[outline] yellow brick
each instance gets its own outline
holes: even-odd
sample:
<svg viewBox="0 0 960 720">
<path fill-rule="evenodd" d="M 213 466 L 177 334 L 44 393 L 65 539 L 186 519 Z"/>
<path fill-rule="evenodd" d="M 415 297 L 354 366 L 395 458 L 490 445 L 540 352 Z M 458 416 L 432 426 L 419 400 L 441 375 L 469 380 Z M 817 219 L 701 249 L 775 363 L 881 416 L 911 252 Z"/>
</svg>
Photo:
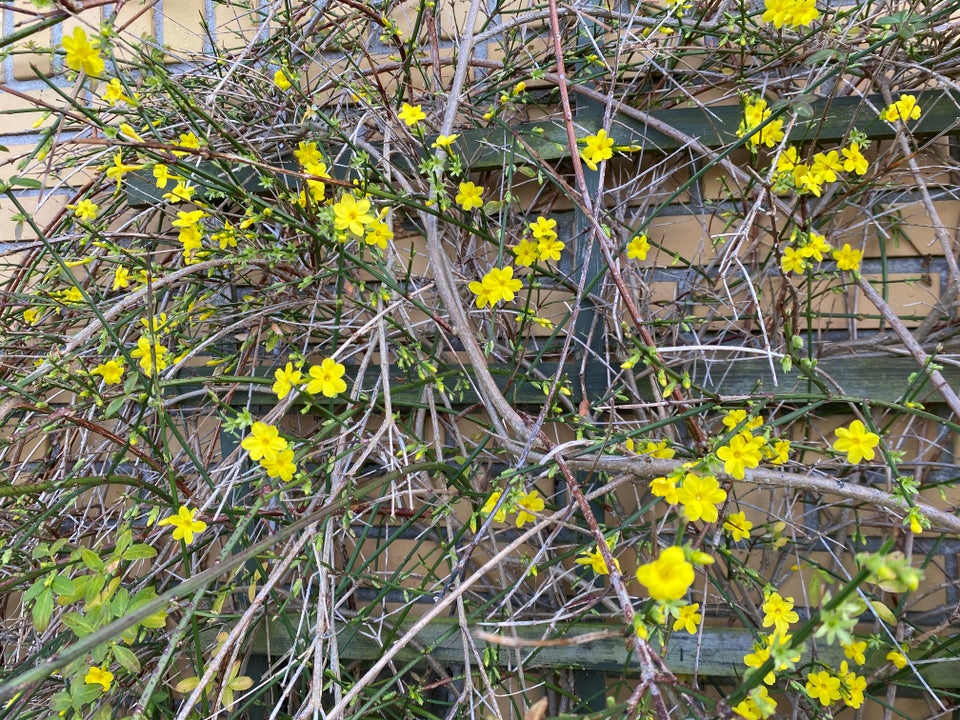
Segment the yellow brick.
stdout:
<svg viewBox="0 0 960 720">
<path fill-rule="evenodd" d="M 191 55 L 202 52 L 206 36 L 202 24 L 204 18 L 203 11 L 203 5 L 195 0 L 164 0 L 163 9 L 163 44 L 169 52 L 169 57 L 175 61 L 182 61 L 189 60 Z"/>
</svg>

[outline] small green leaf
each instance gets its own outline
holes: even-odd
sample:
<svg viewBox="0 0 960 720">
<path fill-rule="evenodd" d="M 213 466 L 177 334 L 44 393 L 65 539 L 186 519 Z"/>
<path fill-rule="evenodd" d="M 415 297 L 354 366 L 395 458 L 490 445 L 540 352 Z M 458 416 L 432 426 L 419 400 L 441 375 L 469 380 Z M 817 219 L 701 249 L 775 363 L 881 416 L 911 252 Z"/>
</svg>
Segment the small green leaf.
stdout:
<svg viewBox="0 0 960 720">
<path fill-rule="evenodd" d="M 53 579 L 51 586 L 54 592 L 58 595 L 71 595 L 75 594 L 76 590 L 74 583 L 66 575 L 58 574 Z"/>
<path fill-rule="evenodd" d="M 85 566 L 92 571 L 99 572 L 103 570 L 104 566 L 103 562 L 97 554 L 88 548 L 81 548 L 81 558 Z"/>
<path fill-rule="evenodd" d="M 155 548 L 145 544 L 136 544 L 125 550 L 122 556 L 123 560 L 129 560 L 146 559 L 154 557 L 158 554 Z"/>
<path fill-rule="evenodd" d="M 45 588 L 43 592 L 37 597 L 32 609 L 32 618 L 35 629 L 39 632 L 43 632 L 49 625 L 52 614 L 54 603 L 53 591 L 49 588 Z"/>
<path fill-rule="evenodd" d="M 92 633 L 95 629 L 85 617 L 76 612 L 65 613 L 62 619 L 64 625 L 71 629 L 78 638 L 81 638 Z"/>
<path fill-rule="evenodd" d="M 133 674 L 139 674 L 141 667 L 138 659 L 132 651 L 120 645 L 116 645 L 112 648 L 114 656 L 120 665 Z"/>
</svg>

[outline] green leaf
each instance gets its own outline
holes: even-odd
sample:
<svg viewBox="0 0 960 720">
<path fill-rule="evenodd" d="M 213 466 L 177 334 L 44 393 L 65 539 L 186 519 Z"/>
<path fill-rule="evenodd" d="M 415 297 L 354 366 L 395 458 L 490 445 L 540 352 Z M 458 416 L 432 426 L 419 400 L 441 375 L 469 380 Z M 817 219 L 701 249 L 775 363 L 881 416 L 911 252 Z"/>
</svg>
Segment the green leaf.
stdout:
<svg viewBox="0 0 960 720">
<path fill-rule="evenodd" d="M 81 558 L 85 566 L 92 571 L 97 572 L 101 572 L 104 568 L 104 563 L 97 554 L 88 548 L 81 548 Z"/>
<path fill-rule="evenodd" d="M 30 189 L 39 189 L 42 187 L 42 183 L 38 180 L 31 178 L 22 178 L 14 175 L 8 182 L 9 187 L 18 187 Z"/>
<path fill-rule="evenodd" d="M 39 579 L 33 583 L 23 595 L 23 603 L 31 603 L 46 587 L 46 577 Z"/>
<path fill-rule="evenodd" d="M 136 544 L 125 550 L 122 556 L 123 560 L 129 560 L 146 559 L 154 557 L 158 554 L 155 548 L 145 544 Z"/>
<path fill-rule="evenodd" d="M 134 653 L 127 648 L 120 645 L 116 645 L 112 648 L 114 656 L 120 665 L 133 674 L 139 674 L 141 667 L 139 661 Z"/>
<path fill-rule="evenodd" d="M 63 623 L 79 638 L 83 637 L 95 631 L 95 629 L 85 617 L 76 612 L 65 613 L 62 619 Z"/>
<path fill-rule="evenodd" d="M 122 557 L 124 552 L 132 543 L 132 531 L 128 528 L 120 533 L 115 546 L 114 557 Z"/>
<path fill-rule="evenodd" d="M 111 419 L 125 403 L 127 398 L 123 396 L 113 399 L 107 406 L 104 412 L 104 419 Z M 136 378 L 133 374 L 130 376 Z"/>
<path fill-rule="evenodd" d="M 59 574 L 54 577 L 51 586 L 54 592 L 58 595 L 73 595 L 76 591 L 75 584 L 65 574 Z"/>
<path fill-rule="evenodd" d="M 32 609 L 32 618 L 35 629 L 39 632 L 43 632 L 49 625 L 52 614 L 54 603 L 53 591 L 49 588 L 45 588 L 43 592 L 37 597 Z"/>
</svg>

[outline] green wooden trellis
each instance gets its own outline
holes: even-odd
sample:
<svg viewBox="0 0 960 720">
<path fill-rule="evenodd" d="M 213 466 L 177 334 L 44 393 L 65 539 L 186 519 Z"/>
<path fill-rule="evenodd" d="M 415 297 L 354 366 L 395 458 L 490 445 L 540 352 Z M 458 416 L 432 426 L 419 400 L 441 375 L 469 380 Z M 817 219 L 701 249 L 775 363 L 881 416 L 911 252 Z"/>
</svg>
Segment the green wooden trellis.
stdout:
<svg viewBox="0 0 960 720">
<path fill-rule="evenodd" d="M 916 362 L 908 358 L 872 358 L 834 357 L 821 360 L 817 369 L 834 379 L 838 385 L 827 394 L 804 367 L 773 375 L 767 359 L 740 360 L 728 364 L 721 377 L 699 365 L 690 368 L 692 381 L 707 396 L 740 396 L 759 392 L 774 401 L 809 400 L 893 402 L 903 399 L 904 388 L 915 388 L 914 400 L 936 404 L 939 398 L 933 388 L 915 385 Z M 735 133 L 743 112 L 738 105 L 717 107 L 677 108 L 649 112 L 649 124 L 642 113 L 626 111 L 613 114 L 612 131 L 619 145 L 632 145 L 646 152 L 665 153 L 684 147 L 683 136 L 694 137 L 706 148 L 729 148 L 742 143 Z M 569 154 L 564 125 L 559 120 L 550 119 L 514 126 L 462 132 L 455 147 L 466 167 L 476 171 L 500 168 L 508 155 L 514 162 L 562 162 Z M 877 110 L 885 104 L 879 96 L 797 101 L 785 108 L 800 113 L 789 135 L 792 142 L 838 142 L 855 126 L 877 140 L 894 138 L 895 128 L 877 119 Z M 527 655 L 531 667 L 572 668 L 578 671 L 577 689 L 593 710 L 603 701 L 604 674 L 633 668 L 621 637 L 608 637 L 588 643 L 546 648 L 532 648 Z M 696 638 L 678 636 L 672 639 L 664 657 L 675 672 L 736 678 L 753 638 L 750 630 L 708 627 Z M 924 140 L 960 136 L 960 93 L 933 90 L 916 93 L 925 114 L 910 130 L 914 137 Z M 263 171 L 277 174 L 276 180 L 292 185 L 297 182 L 297 166 L 290 160 L 270 169 L 249 167 L 226 174 L 212 160 L 198 163 L 194 179 L 201 191 L 221 192 L 239 182 L 253 191 Z M 958 689 L 957 661 L 941 659 L 956 651 L 958 636 L 945 639 L 923 664 L 898 673 L 894 680 L 907 687 L 915 670 L 931 688 Z M 213 376 L 184 373 L 170 386 L 180 392 L 190 389 L 247 386 L 253 393 L 243 403 L 270 405 L 268 373 L 245 376 Z M 441 662 L 455 662 L 464 655 L 461 641 L 446 623 L 436 623 L 418 636 L 419 645 Z M 494 363 L 489 367 L 508 400 L 518 405 L 542 404 L 543 393 L 528 380 L 516 379 L 514 366 Z M 395 406 L 418 406 L 423 386 L 431 381 L 391 365 L 391 399 Z M 133 177 L 125 187 L 130 206 L 160 205 L 160 194 L 149 177 Z M 594 402 L 608 393 L 606 372 L 595 364 L 586 363 L 582 376 L 586 397 Z M 377 657 L 376 645 L 356 633 L 342 638 L 343 659 L 363 660 Z M 287 649 L 291 640 L 280 623 L 271 623 L 255 642 L 255 649 L 267 653 L 266 636 L 272 653 Z M 579 108 L 574 121 L 582 134 L 594 133 L 602 126 L 603 110 L 591 105 Z M 559 370 L 571 376 L 581 375 L 582 358 L 576 358 L 563 370 L 554 362 L 540 362 L 536 369 L 550 378 Z M 469 378 L 470 370 L 448 365 L 437 370 L 449 387 L 457 376 Z M 582 340 L 593 325 L 592 307 L 582 309 L 576 332 Z M 578 210 L 567 220 L 579 240 L 586 236 L 587 221 Z M 960 387 L 960 368 L 952 365 L 943 368 L 948 382 Z M 599 277 L 603 271 L 597 253 L 591 255 L 590 277 Z M 598 334 L 580 344 L 601 353 L 603 340 Z M 457 400 L 462 406 L 477 402 L 478 396 L 469 388 Z M 381 370 L 369 370 L 360 385 L 372 388 Z M 404 650 L 399 659 L 416 664 L 417 651 Z M 580 386 L 574 385 L 574 402 L 581 401 Z M 334 172 L 345 178 L 349 168 L 339 166 Z M 610 630 L 582 625 L 577 631 Z M 660 124 L 678 132 L 664 133 Z"/>
</svg>

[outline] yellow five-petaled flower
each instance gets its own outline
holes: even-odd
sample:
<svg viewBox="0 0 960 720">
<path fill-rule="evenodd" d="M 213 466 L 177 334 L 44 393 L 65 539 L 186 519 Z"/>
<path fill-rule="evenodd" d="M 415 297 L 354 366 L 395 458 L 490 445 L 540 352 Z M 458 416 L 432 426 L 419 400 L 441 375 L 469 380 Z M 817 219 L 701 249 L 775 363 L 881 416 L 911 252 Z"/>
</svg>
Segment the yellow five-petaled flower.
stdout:
<svg viewBox="0 0 960 720">
<path fill-rule="evenodd" d="M 580 152 L 581 157 L 589 169 L 596 171 L 599 162 L 612 158 L 613 152 L 614 139 L 606 134 L 605 130 L 601 129 L 594 135 L 589 135 L 583 139 L 585 146 Z"/>
<path fill-rule="evenodd" d="M 173 527 L 173 540 L 182 540 L 189 546 L 194 540 L 194 535 L 203 532 L 207 527 L 206 523 L 194 519 L 197 509 L 191 510 L 185 506 L 180 506 L 177 514 L 159 521 L 158 526 L 162 526 L 169 525 Z"/>
<path fill-rule="evenodd" d="M 91 685 L 96 684 L 101 686 L 104 692 L 109 691 L 114 675 L 108 670 L 95 666 L 91 666 L 84 678 L 84 683 Z"/>
<path fill-rule="evenodd" d="M 69 68 L 78 72 L 83 71 L 87 76 L 96 77 L 103 72 L 105 64 L 96 47 L 90 43 L 86 33 L 81 27 L 76 27 L 71 35 L 63 37 L 63 46 L 66 53 L 65 62 Z"/>
<path fill-rule="evenodd" d="M 841 427 L 834 430 L 838 440 L 833 444 L 833 449 L 839 452 L 847 454 L 847 461 L 852 464 L 860 463 L 864 459 L 869 461 L 874 459 L 875 455 L 874 449 L 879 443 L 880 438 L 877 434 L 867 431 L 862 421 L 855 420 L 846 428 Z"/>
<path fill-rule="evenodd" d="M 501 269 L 493 268 L 479 281 L 474 281 L 469 284 L 469 288 L 476 296 L 476 304 L 479 309 L 488 305 L 493 306 L 502 300 L 508 302 L 512 301 L 515 295 L 522 287 L 522 281 L 513 278 L 513 269 L 510 265 Z"/>
</svg>

